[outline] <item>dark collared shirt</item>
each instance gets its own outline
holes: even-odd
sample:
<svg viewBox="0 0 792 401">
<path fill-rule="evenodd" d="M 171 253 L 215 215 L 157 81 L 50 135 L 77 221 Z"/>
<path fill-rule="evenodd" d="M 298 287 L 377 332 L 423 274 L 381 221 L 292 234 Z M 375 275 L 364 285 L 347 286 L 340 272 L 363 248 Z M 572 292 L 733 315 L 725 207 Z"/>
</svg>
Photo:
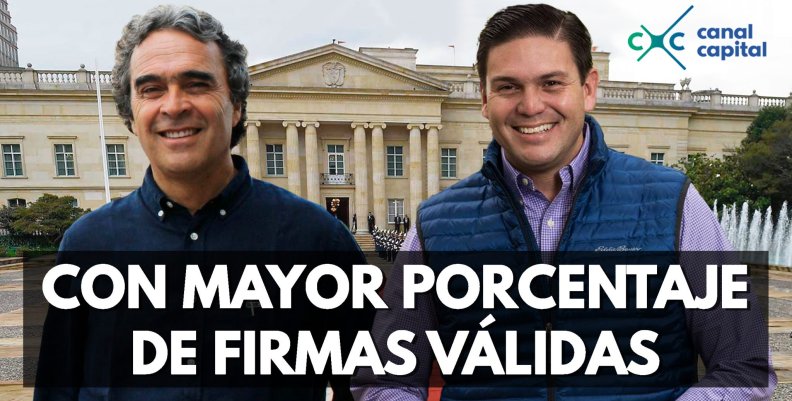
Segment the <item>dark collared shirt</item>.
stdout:
<svg viewBox="0 0 792 401">
<path fill-rule="evenodd" d="M 289 250 L 298 251 L 313 250 L 360 251 L 346 227 L 319 206 L 272 184 L 252 179 L 243 158 L 234 155 L 234 165 L 238 173 L 221 193 L 205 205 L 193 215 L 184 207 L 169 199 L 156 184 L 149 168 L 142 186 L 127 196 L 116 200 L 79 219 L 66 233 L 61 244 L 61 251 L 279 251 Z"/>
<path fill-rule="evenodd" d="M 61 255 L 94 255 L 104 252 L 140 251 L 195 252 L 202 254 L 222 255 L 232 251 L 244 252 L 295 251 L 294 255 L 326 253 L 334 253 L 328 259 L 342 255 L 347 263 L 365 263 L 365 258 L 347 228 L 321 207 L 274 185 L 252 179 L 243 158 L 234 155 L 235 176 L 222 192 L 193 215 L 184 207 L 169 199 L 157 185 L 149 168 L 141 187 L 125 197 L 114 201 L 84 216 L 68 229 L 61 244 Z M 59 374 L 65 370 L 78 372 L 75 381 L 84 383 L 86 375 L 99 376 L 116 368 L 120 347 L 128 346 L 117 337 L 126 323 L 123 315 L 55 310 L 51 308 L 44 330 L 39 372 Z M 235 387 L 202 387 L 200 374 L 184 388 L 121 388 L 80 386 L 74 389 L 37 388 L 35 399 L 40 400 L 228 400 L 325 400 L 325 381 L 318 380 L 301 387 L 266 386 L 257 388 Z M 234 326 L 235 319 L 256 319 L 261 330 L 290 330 L 300 322 L 311 321 L 317 326 L 352 334 L 369 327 L 374 312 L 366 310 L 348 310 L 344 307 L 318 313 L 308 312 L 296 303 L 290 311 L 268 310 L 256 312 L 246 306 L 239 310 L 228 310 L 222 314 L 223 324 Z M 172 325 L 193 319 L 210 320 L 203 312 L 170 309 L 161 311 Z M 336 378 L 333 386 L 337 392 L 348 391 L 348 379 Z M 60 360 L 63 350 L 68 350 L 73 360 Z M 199 357 L 198 372 L 202 371 Z"/>
</svg>

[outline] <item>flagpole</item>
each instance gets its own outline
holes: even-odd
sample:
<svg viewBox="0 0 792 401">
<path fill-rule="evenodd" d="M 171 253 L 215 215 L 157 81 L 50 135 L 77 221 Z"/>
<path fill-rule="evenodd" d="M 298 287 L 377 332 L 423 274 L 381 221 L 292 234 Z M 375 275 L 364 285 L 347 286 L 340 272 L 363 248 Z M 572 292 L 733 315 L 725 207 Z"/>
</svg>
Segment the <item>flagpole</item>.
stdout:
<svg viewBox="0 0 792 401">
<path fill-rule="evenodd" d="M 106 145 L 103 118 L 102 102 L 101 97 L 98 64 L 95 60 L 95 81 L 97 101 L 98 106 L 99 122 L 100 140 L 102 160 L 105 197 L 106 203 L 110 203 L 111 199 L 110 195 L 109 180 L 109 175 L 107 159 L 107 149 Z"/>
</svg>

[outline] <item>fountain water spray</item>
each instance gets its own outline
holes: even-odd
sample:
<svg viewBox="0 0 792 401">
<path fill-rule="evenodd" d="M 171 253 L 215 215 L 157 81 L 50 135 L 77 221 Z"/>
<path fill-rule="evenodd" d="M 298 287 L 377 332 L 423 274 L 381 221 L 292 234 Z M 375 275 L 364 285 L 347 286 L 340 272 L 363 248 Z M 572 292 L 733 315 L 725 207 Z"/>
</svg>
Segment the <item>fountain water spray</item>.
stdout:
<svg viewBox="0 0 792 401">
<path fill-rule="evenodd" d="M 772 208 L 768 207 L 763 216 L 761 210 L 755 210 L 751 215 L 747 201 L 742 204 L 738 216 L 736 203 L 731 206 L 723 205 L 720 217 L 720 223 L 726 236 L 735 249 L 741 251 L 767 251 L 769 255 L 769 263 L 773 265 L 788 266 L 792 267 L 792 221 L 790 221 L 787 201 L 783 203 L 776 222 L 772 221 Z M 716 200 L 712 210 L 717 215 L 718 207 Z"/>
</svg>

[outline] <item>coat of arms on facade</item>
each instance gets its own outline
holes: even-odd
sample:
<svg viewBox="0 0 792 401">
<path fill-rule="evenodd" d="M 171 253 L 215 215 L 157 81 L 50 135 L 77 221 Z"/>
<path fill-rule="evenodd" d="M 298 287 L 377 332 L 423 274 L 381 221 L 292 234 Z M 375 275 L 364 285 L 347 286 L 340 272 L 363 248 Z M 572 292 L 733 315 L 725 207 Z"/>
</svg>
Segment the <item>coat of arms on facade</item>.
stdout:
<svg viewBox="0 0 792 401">
<path fill-rule="evenodd" d="M 344 82 L 345 74 L 345 66 L 338 62 L 326 62 L 322 67 L 323 76 L 325 84 L 330 87 L 334 88 L 343 86 Z"/>
</svg>

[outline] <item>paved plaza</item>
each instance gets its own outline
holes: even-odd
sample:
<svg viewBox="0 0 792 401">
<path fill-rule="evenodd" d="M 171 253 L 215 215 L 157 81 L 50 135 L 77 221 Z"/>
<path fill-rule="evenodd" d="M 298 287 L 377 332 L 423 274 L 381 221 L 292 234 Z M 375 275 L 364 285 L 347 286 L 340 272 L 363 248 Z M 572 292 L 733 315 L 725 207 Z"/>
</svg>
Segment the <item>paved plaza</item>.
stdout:
<svg viewBox="0 0 792 401">
<path fill-rule="evenodd" d="M 22 272 L 20 263 L 13 265 L 0 266 L 0 401 L 32 400 L 32 388 L 25 388 L 21 385 L 23 344 L 22 339 L 23 328 Z M 769 323 L 770 345 L 773 355 L 773 362 L 781 384 L 774 395 L 773 401 L 792 400 L 792 272 L 782 271 L 770 271 L 768 283 L 769 287 Z"/>
</svg>

